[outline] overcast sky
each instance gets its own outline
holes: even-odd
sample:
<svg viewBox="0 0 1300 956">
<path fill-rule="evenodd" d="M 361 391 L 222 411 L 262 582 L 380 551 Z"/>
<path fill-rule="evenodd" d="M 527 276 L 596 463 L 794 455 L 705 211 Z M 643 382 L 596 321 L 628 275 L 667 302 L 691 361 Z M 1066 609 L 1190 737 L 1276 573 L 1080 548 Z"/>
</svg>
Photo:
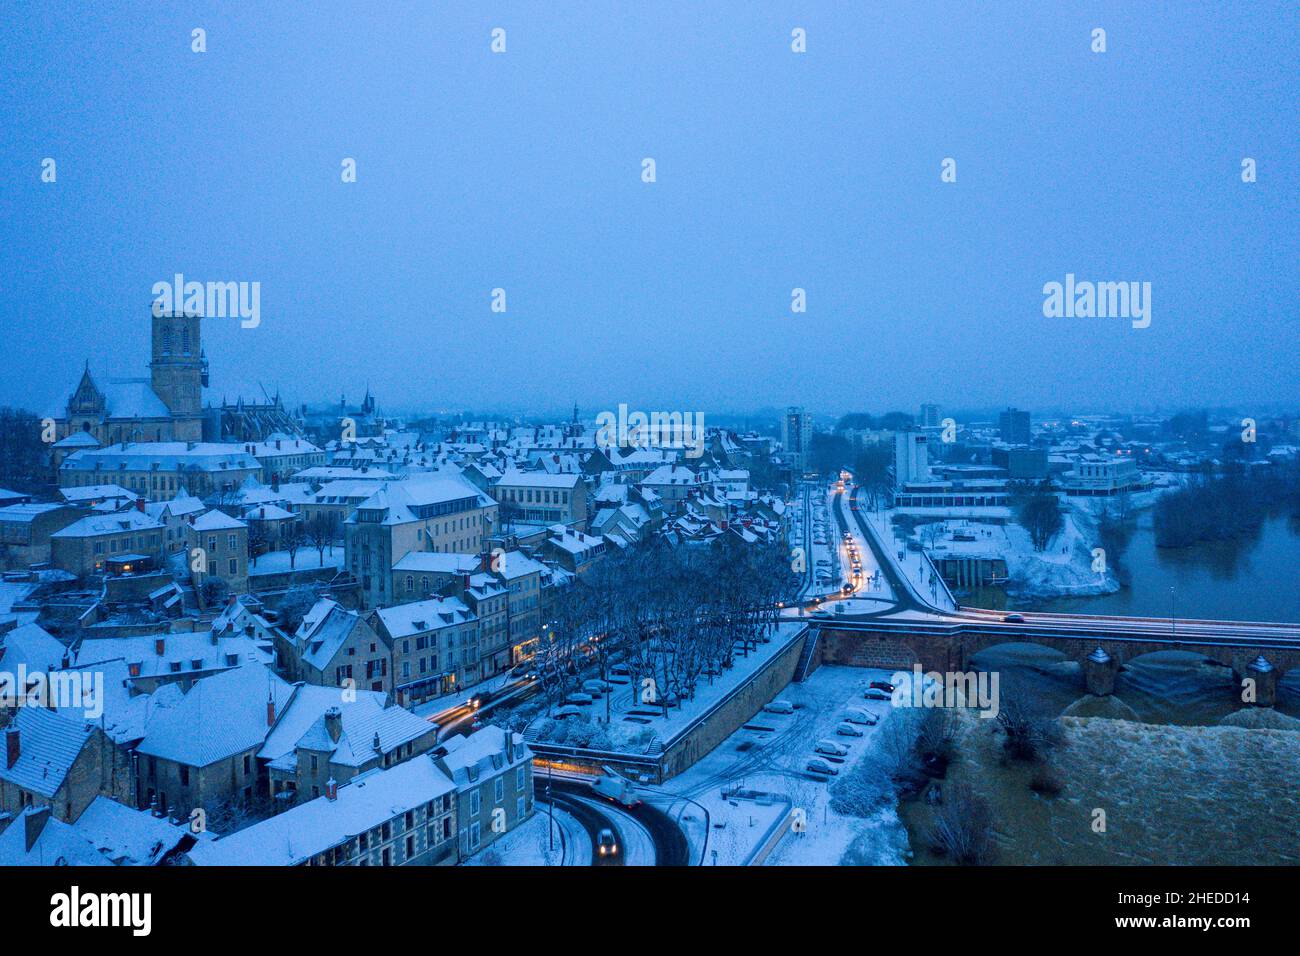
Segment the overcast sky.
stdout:
<svg viewBox="0 0 1300 956">
<path fill-rule="evenodd" d="M 368 382 L 387 407 L 564 409 L 568 407 L 731 410 L 795 403 L 826 410 L 996 405 L 1138 407 L 1299 401 L 1300 263 L 1297 132 L 1300 17 L 1295 2 L 1054 3 L 443 3 L 202 4 L 39 4 L 0 29 L 0 401 L 51 412 L 65 401 L 85 360 L 112 376 L 146 375 L 152 285 L 172 279 L 260 282 L 261 325 L 245 330 L 234 317 L 204 321 L 214 400 L 278 387 L 290 398 L 359 397 Z M 1078 280 L 1151 282 L 1151 326 L 1136 330 L 1127 318 L 1045 318 L 1043 285 Z M 57 182 L 40 182 L 43 158 L 56 159 Z M 793 288 L 806 289 L 807 312 L 791 313 Z M 1242 183 L 1242 158 L 1257 161 L 1257 182 Z M 205 29 L 207 53 L 191 52 L 193 28 Z M 793 28 L 806 30 L 807 53 L 791 51 Z M 506 30 L 506 53 L 490 51 L 494 27 Z M 341 182 L 343 159 L 356 159 L 357 182 Z M 943 159 L 956 160 L 957 182 L 941 182 Z M 489 309 L 496 287 L 506 289 L 506 313 Z M 655 159 L 657 182 L 641 182 L 645 157 Z M 1095 27 L 1106 29 L 1106 53 L 1092 52 Z"/>
</svg>

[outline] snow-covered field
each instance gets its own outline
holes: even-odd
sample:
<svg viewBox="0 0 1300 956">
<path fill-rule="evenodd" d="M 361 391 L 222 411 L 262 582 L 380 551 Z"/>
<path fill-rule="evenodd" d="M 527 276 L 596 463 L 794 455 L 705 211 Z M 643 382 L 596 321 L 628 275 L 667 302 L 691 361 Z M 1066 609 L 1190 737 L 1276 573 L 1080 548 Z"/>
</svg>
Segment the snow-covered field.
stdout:
<svg viewBox="0 0 1300 956">
<path fill-rule="evenodd" d="M 863 699 L 863 691 L 871 680 L 887 680 L 892 671 L 822 666 L 802 684 L 789 684 L 777 697 L 796 706 L 793 715 L 777 715 L 761 712 L 685 773 L 657 788 L 664 806 L 684 824 L 693 858 L 711 864 L 726 865 L 743 865 L 781 815 L 789 819 L 792 810 L 805 825 L 802 832 L 789 832 L 766 861 L 768 865 L 838 865 L 850 854 L 853 861 L 898 865 L 906 861 L 906 835 L 892 806 L 867 819 L 841 815 L 830 808 L 830 782 L 805 770 L 818 740 L 827 737 L 847 746 L 850 753 L 838 767 L 840 779 L 862 760 L 876 760 L 878 735 L 892 715 L 890 703 Z M 863 727 L 864 737 L 841 737 L 834 732 L 849 705 L 879 714 L 880 722 L 876 727 Z M 737 790 L 773 796 L 769 802 L 726 796 Z M 702 820 L 708 814 L 707 838 Z"/>
</svg>

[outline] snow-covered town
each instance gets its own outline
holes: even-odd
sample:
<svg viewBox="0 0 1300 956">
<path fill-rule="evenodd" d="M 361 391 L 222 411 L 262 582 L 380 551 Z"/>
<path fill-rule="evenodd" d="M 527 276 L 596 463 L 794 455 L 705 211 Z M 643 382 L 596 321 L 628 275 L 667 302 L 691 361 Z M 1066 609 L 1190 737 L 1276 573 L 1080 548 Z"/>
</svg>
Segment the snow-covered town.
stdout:
<svg viewBox="0 0 1300 956">
<path fill-rule="evenodd" d="M 569 923 L 588 943 L 668 945 L 680 925 L 715 925 L 732 945 L 772 945 L 754 899 L 791 901 L 813 935 L 867 904 L 874 945 L 968 924 L 996 942 L 1130 929 L 1288 927 L 1273 868 L 1300 864 L 1300 384 L 1295 322 L 1300 273 L 1294 137 L 1300 40 L 1294 0 L 1153 5 L 1147 0 L 811 3 L 237 3 L 48 0 L 0 19 L 0 888 L 6 940 L 33 948 L 67 934 L 288 946 L 419 945 L 431 930 Z"/>
</svg>

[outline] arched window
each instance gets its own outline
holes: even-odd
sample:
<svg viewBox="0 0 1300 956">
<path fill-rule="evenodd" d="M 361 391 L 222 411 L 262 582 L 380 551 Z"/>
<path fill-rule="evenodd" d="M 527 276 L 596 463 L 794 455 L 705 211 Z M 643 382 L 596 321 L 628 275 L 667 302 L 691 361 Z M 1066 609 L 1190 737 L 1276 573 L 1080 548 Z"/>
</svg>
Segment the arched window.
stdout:
<svg viewBox="0 0 1300 956">
<path fill-rule="evenodd" d="M 172 353 L 172 344 L 171 331 L 170 327 L 165 327 L 163 331 L 162 344 L 162 354 L 169 357 Z"/>
</svg>

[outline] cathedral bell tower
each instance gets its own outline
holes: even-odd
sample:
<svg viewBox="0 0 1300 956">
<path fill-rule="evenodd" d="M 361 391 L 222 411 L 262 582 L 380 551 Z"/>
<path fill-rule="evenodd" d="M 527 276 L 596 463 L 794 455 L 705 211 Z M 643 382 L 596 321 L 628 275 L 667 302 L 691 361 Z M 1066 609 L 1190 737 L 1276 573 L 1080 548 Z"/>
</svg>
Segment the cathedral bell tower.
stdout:
<svg viewBox="0 0 1300 956">
<path fill-rule="evenodd" d="M 188 314 L 181 312 L 161 313 L 155 312 L 152 317 L 151 380 L 153 390 L 170 411 L 173 419 L 173 441 L 197 441 L 202 439 L 202 389 L 207 383 L 207 363 L 201 341 L 201 317 L 197 314 Z"/>
</svg>

